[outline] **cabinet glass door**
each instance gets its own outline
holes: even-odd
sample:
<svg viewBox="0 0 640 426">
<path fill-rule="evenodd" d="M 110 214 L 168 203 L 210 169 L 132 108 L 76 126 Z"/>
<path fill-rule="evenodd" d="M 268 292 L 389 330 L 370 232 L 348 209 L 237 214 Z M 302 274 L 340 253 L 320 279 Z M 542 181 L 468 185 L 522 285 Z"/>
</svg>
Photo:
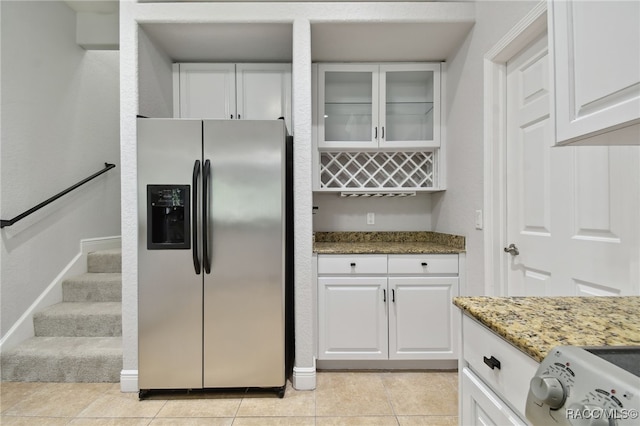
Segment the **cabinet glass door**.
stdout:
<svg viewBox="0 0 640 426">
<path fill-rule="evenodd" d="M 380 90 L 381 94 L 381 133 L 380 144 L 389 146 L 400 145 L 407 147 L 434 146 L 439 145 L 439 72 L 437 64 L 416 65 L 414 69 L 405 64 L 401 70 L 395 66 L 382 66 L 381 69 L 383 86 Z"/>
<path fill-rule="evenodd" d="M 325 65 L 320 72 L 321 84 L 320 92 L 323 99 L 319 106 L 323 123 L 323 136 L 320 140 L 321 146 L 346 147 L 355 147 L 366 146 L 375 142 L 377 121 L 377 74 L 370 70 L 370 66 L 361 67 L 355 66 L 339 66 Z"/>
</svg>

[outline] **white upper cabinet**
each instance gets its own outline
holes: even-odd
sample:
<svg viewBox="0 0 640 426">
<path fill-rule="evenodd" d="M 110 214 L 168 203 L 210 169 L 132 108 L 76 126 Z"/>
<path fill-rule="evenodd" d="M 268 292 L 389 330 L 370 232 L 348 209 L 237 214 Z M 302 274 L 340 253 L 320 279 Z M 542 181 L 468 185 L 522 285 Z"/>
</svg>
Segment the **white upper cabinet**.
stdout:
<svg viewBox="0 0 640 426">
<path fill-rule="evenodd" d="M 434 148 L 440 146 L 440 64 L 319 64 L 318 69 L 318 107 L 319 127 L 318 148 L 323 149 L 354 149 L 359 150 L 387 148 L 395 149 L 414 148 Z"/>
<path fill-rule="evenodd" d="M 198 118 L 231 119 L 236 118 L 236 89 L 235 64 L 185 63 L 181 64 L 174 64 L 174 118 Z"/>
<path fill-rule="evenodd" d="M 288 131 L 292 131 L 289 120 L 291 113 L 291 64 L 248 64 L 236 64 L 237 106 L 238 119 L 267 120 L 285 117 Z"/>
<path fill-rule="evenodd" d="M 555 98 L 556 144 L 588 143 L 609 144 L 640 144 L 640 131 L 636 125 L 624 138 L 600 138 L 599 142 L 582 140 L 602 133 L 640 123 L 640 1 L 585 1 L 551 0 L 549 13 L 550 43 L 553 54 L 555 77 Z"/>
<path fill-rule="evenodd" d="M 413 65 L 380 65 L 379 116 L 381 131 L 379 142 L 380 147 L 411 148 L 436 147 L 440 146 L 440 64 L 417 64 Z"/>
<path fill-rule="evenodd" d="M 174 65 L 174 117 L 183 118 L 240 119 L 270 120 L 284 117 L 287 127 L 291 133 L 291 64 L 263 64 L 249 63 L 229 64 L 207 63 L 180 63 Z"/>
</svg>

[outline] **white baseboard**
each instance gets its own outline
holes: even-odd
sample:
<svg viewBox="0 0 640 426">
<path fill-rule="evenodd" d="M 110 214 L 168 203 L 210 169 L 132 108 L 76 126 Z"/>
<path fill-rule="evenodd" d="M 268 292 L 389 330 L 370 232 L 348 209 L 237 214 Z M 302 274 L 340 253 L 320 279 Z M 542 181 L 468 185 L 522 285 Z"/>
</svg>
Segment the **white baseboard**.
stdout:
<svg viewBox="0 0 640 426">
<path fill-rule="evenodd" d="M 411 370 L 428 370 L 432 371 L 439 370 L 456 370 L 458 367 L 458 359 L 446 359 L 444 360 L 317 360 L 317 370 Z"/>
<path fill-rule="evenodd" d="M 13 348 L 25 340 L 34 336 L 33 319 L 34 313 L 62 301 L 62 282 L 66 279 L 70 277 L 82 274 L 87 272 L 87 257 L 88 253 L 98 250 L 103 250 L 116 248 L 120 247 L 121 238 L 118 236 L 80 240 L 80 252 L 71 260 L 36 299 L 0 340 L 0 353 Z"/>
<path fill-rule="evenodd" d="M 122 370 L 121 373 L 120 386 L 121 392 L 139 392 L 138 379 L 138 370 Z"/>
<path fill-rule="evenodd" d="M 297 390 L 314 390 L 316 387 L 316 371 L 315 367 L 293 367 L 293 376 L 292 381 L 293 387 Z"/>
</svg>

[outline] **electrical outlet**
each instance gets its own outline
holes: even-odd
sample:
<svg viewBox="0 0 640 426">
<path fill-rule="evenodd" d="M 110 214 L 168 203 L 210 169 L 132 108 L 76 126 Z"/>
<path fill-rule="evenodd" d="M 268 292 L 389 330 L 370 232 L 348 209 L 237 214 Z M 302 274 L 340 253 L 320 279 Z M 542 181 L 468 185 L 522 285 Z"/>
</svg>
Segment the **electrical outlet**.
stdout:
<svg viewBox="0 0 640 426">
<path fill-rule="evenodd" d="M 483 228 L 483 214 L 482 210 L 476 210 L 475 213 L 475 228 L 479 230 L 482 230 Z"/>
<path fill-rule="evenodd" d="M 367 225 L 374 225 L 375 223 L 375 213 L 371 212 L 369 212 L 368 214 L 367 212 L 367 217 L 366 222 L 367 220 Z"/>
</svg>

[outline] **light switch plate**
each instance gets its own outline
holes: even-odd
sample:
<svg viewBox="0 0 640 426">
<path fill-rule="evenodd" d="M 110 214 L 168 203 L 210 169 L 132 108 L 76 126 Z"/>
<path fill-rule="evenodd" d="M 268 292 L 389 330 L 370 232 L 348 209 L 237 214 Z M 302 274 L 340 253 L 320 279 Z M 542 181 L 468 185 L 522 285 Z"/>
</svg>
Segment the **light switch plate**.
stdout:
<svg viewBox="0 0 640 426">
<path fill-rule="evenodd" d="M 482 230 L 483 228 L 483 214 L 482 210 L 476 210 L 475 213 L 475 228 L 479 230 Z"/>
<path fill-rule="evenodd" d="M 374 225 L 375 223 L 375 213 L 371 212 L 370 211 L 367 215 L 366 222 L 367 220 L 367 225 Z"/>
</svg>

